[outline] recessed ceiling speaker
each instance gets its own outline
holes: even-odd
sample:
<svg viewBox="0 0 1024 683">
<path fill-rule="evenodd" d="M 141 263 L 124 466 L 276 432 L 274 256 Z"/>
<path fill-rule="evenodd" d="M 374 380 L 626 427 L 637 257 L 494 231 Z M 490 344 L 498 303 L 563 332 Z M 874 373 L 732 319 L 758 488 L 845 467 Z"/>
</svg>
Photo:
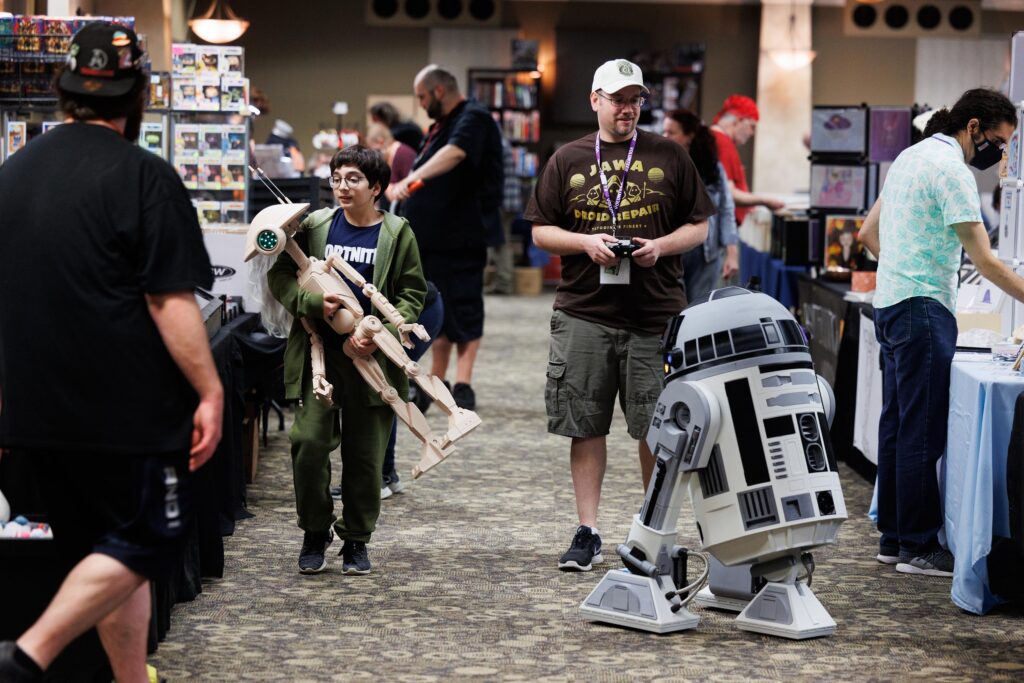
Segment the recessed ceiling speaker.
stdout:
<svg viewBox="0 0 1024 683">
<path fill-rule="evenodd" d="M 846 0 L 844 12 L 844 34 L 848 36 L 909 38 L 922 37 L 980 37 L 981 0 L 881 0 L 876 2 L 868 0 Z"/>
<path fill-rule="evenodd" d="M 500 24 L 500 0 L 365 0 L 367 24 L 372 26 L 421 27 L 431 27 L 454 26 L 460 27 L 477 26 L 494 27 Z"/>
<path fill-rule="evenodd" d="M 399 6 L 398 0 L 373 0 L 371 11 L 376 16 L 386 19 L 393 17 L 398 12 Z"/>
</svg>

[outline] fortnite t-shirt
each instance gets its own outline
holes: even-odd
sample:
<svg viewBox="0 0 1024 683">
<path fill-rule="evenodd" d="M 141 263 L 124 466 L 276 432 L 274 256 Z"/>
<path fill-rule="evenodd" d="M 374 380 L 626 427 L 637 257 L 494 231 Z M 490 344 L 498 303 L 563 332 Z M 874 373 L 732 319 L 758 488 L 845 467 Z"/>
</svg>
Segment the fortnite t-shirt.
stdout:
<svg viewBox="0 0 1024 683">
<path fill-rule="evenodd" d="M 625 186 L 618 216 L 617 236 L 621 239 L 637 237 L 652 239 L 671 233 L 684 224 L 701 222 L 716 212 L 688 154 L 679 144 L 640 130 L 631 166 L 626 173 L 625 162 L 630 142 L 601 143 L 601 159 L 608 181 L 608 190 L 613 202 L 624 179 Z M 682 272 L 678 257 L 662 257 L 649 269 L 632 264 L 629 285 L 600 285 L 600 268 L 584 253 L 561 257 L 562 276 L 553 307 L 579 318 L 614 327 L 661 333 L 667 319 L 678 314 L 685 306 L 685 297 L 677 281 Z M 596 132 L 561 147 L 543 168 L 523 218 L 536 224 L 553 225 L 578 234 L 612 233 L 612 222 L 602 190 L 594 150 Z"/>
<path fill-rule="evenodd" d="M 333 255 L 340 257 L 359 272 L 367 282 L 372 282 L 377 249 L 377 244 L 382 223 L 367 227 L 353 226 L 347 220 L 343 211 L 338 210 L 332 222 L 325 249 L 325 259 Z M 365 315 L 371 313 L 371 303 L 358 286 L 342 274 L 346 282 L 358 299 Z"/>
</svg>

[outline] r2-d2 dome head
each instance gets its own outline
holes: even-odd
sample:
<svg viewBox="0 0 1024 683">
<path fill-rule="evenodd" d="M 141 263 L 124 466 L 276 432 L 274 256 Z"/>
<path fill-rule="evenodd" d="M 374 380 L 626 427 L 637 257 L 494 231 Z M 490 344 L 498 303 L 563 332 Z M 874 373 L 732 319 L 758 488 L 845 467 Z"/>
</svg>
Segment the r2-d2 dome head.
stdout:
<svg viewBox="0 0 1024 683">
<path fill-rule="evenodd" d="M 691 472 L 688 485 L 703 550 L 711 552 L 722 564 L 759 563 L 832 542 L 847 514 L 828 432 L 834 401 L 828 382 L 815 374 L 803 332 L 787 309 L 766 294 L 729 286 L 712 292 L 706 300 L 697 301 L 670 322 L 663 341 L 666 376 L 647 441 L 656 457 L 658 449 L 686 447 L 682 468 Z"/>
</svg>

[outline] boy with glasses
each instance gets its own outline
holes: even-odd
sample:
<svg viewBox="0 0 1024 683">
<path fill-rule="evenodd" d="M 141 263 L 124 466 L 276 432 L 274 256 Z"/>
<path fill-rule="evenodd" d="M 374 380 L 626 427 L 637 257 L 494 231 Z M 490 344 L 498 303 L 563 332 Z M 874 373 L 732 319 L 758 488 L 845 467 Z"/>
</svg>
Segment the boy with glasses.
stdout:
<svg viewBox="0 0 1024 683">
<path fill-rule="evenodd" d="M 321 573 L 326 567 L 325 551 L 336 535 L 342 539 L 343 574 L 369 574 L 371 566 L 366 545 L 375 527 L 380 510 L 382 464 L 395 413 L 361 377 L 345 350 L 360 356 L 376 353 L 389 383 L 407 401 L 408 379 L 402 369 L 387 360 L 371 341 L 339 336 L 326 323 L 341 307 L 341 297 L 302 291 L 296 279 L 297 265 L 285 251 L 267 274 L 270 291 L 295 318 L 285 354 L 286 397 L 303 399 L 290 433 L 298 525 L 305 532 L 298 562 L 300 574 Z M 417 243 L 408 222 L 374 206 L 390 182 L 391 171 L 380 153 L 356 144 L 337 153 L 330 163 L 330 183 L 340 207 L 317 210 L 305 219 L 297 238 L 307 255 L 323 260 L 334 254 L 348 262 L 395 306 L 407 322 L 416 322 L 423 306 L 426 290 Z M 323 344 L 328 382 L 344 390 L 335 394 L 332 408 L 314 398 L 309 338 L 299 318 L 314 320 Z M 342 516 L 335 518 L 330 488 L 330 455 L 340 444 L 343 469 L 341 484 Z M 372 306 L 359 287 L 347 282 L 368 315 Z"/>
</svg>

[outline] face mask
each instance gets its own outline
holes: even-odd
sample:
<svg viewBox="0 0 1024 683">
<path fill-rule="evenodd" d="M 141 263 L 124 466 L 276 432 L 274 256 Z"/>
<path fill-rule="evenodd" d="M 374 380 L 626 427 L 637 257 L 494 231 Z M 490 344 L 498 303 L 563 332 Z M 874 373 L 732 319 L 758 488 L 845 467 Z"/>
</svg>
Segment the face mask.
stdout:
<svg viewBox="0 0 1024 683">
<path fill-rule="evenodd" d="M 1002 157 L 1002 152 L 1000 146 L 986 138 L 981 143 L 973 142 L 975 149 L 975 155 L 969 163 L 969 165 L 980 170 L 984 170 L 989 168 L 1000 161 Z"/>
</svg>

